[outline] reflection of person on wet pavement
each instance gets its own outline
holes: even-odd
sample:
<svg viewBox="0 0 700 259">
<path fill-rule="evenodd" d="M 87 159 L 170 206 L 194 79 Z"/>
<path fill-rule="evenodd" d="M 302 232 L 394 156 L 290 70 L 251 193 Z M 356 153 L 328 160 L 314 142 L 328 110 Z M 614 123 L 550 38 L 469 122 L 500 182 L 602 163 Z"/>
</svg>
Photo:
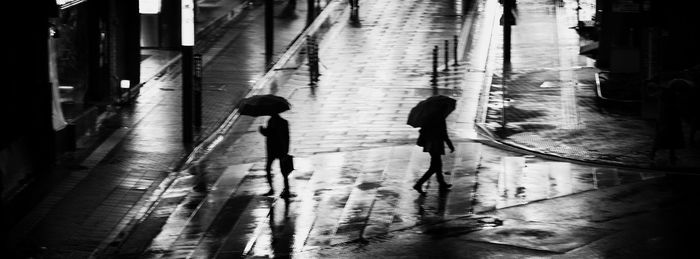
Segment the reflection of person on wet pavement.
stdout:
<svg viewBox="0 0 700 259">
<path fill-rule="evenodd" d="M 284 202 L 284 210 L 281 220 L 278 212 L 281 206 L 277 205 L 278 203 L 270 210 L 269 223 L 272 234 L 271 246 L 274 253 L 272 257 L 275 258 L 290 258 L 294 251 L 295 224 L 294 219 L 290 217 L 289 213 L 291 200 L 285 197 Z"/>
<path fill-rule="evenodd" d="M 272 164 L 275 159 L 280 160 L 288 155 L 290 138 L 289 135 L 289 129 L 287 120 L 283 119 L 279 114 L 273 114 L 268 121 L 267 127 L 260 126 L 259 130 L 266 138 L 267 159 L 266 164 L 266 175 L 270 190 L 268 194 L 274 193 L 272 181 L 271 168 Z M 284 180 L 284 191 L 282 192 L 282 196 L 288 196 L 290 195 L 288 179 L 286 174 L 283 174 Z"/>
<path fill-rule="evenodd" d="M 440 191 L 447 191 L 451 186 L 451 184 L 446 183 L 442 171 L 442 165 L 441 156 L 445 154 L 444 149 L 444 144 L 446 142 L 452 153 L 454 151 L 454 147 L 447 134 L 446 121 L 442 118 L 440 118 L 431 123 L 429 123 L 420 129 L 420 134 L 416 145 L 422 146 L 424 152 L 429 152 L 431 159 L 429 169 L 424 174 L 412 187 L 422 195 L 425 195 L 425 191 L 422 190 L 422 186 L 432 175 L 434 172 L 440 186 Z"/>
</svg>

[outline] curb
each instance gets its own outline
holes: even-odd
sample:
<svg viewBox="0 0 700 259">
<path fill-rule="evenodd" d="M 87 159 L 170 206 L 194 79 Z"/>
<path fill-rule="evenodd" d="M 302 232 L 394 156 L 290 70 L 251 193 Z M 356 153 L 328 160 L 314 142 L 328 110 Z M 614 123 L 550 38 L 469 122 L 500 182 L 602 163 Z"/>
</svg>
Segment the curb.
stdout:
<svg viewBox="0 0 700 259">
<path fill-rule="evenodd" d="M 692 174 L 699 170 L 696 168 L 687 168 L 683 169 L 673 168 L 652 168 L 612 161 L 602 160 L 578 159 L 559 154 L 537 151 L 516 143 L 510 142 L 497 136 L 491 131 L 484 126 L 486 120 L 488 109 L 487 105 L 490 98 L 489 95 L 491 87 L 491 81 L 494 72 L 492 66 L 493 51 L 496 34 L 492 33 L 488 50 L 485 73 L 483 81 L 482 90 L 474 126 L 477 132 L 477 135 L 485 139 L 477 142 L 498 148 L 518 153 L 525 153 L 529 155 L 534 155 L 548 159 L 597 166 L 618 167 L 648 171 L 658 171 L 671 172 L 683 174 Z M 498 23 L 493 23 L 492 31 L 500 27 Z M 599 89 L 598 74 L 596 73 L 597 92 Z M 604 101 L 613 101 L 608 99 L 598 99 Z"/>
<path fill-rule="evenodd" d="M 653 168 L 641 166 L 638 166 L 626 163 L 604 160 L 581 159 L 575 158 L 560 154 L 538 151 L 519 144 L 514 142 L 505 140 L 499 137 L 494 135 L 492 131 L 486 128 L 481 124 L 477 124 L 475 127 L 479 136 L 483 137 L 486 140 L 478 141 L 483 144 L 488 145 L 510 151 L 520 153 L 524 153 L 529 155 L 533 155 L 547 159 L 587 165 L 623 168 L 647 171 L 660 172 L 679 174 L 697 175 L 697 168 Z"/>
</svg>

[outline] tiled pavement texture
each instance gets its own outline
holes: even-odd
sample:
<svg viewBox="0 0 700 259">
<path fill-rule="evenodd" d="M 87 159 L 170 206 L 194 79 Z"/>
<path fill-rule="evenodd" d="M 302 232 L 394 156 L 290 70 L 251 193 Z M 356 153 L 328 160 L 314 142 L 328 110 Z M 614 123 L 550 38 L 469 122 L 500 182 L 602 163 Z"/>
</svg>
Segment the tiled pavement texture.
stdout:
<svg viewBox="0 0 700 259">
<path fill-rule="evenodd" d="M 415 145 L 404 145 L 320 154 L 295 158 L 295 169 L 289 180 L 295 197 L 288 199 L 262 195 L 268 190 L 263 162 L 231 165 L 220 171 L 207 172 L 205 180 L 210 187 L 207 193 L 185 192 L 178 188 L 169 189 L 164 196 L 172 198 L 179 197 L 183 201 L 163 215 L 164 229 L 141 251 L 122 250 L 121 257 L 136 256 L 143 258 L 209 258 L 298 256 L 302 258 L 362 256 L 362 252 L 347 254 L 350 250 L 336 254 L 331 251 L 364 242 L 380 242 L 383 238 L 404 233 L 422 233 L 422 241 L 435 239 L 429 236 L 472 234 L 470 240 L 510 245 L 519 253 L 527 254 L 530 247 L 541 250 L 540 255 L 567 252 L 610 234 L 618 228 L 601 224 L 590 228 L 594 220 L 607 217 L 614 218 L 645 210 L 644 204 L 627 204 L 625 208 L 602 212 L 598 209 L 589 212 L 591 219 L 574 217 L 566 231 L 546 220 L 547 209 L 529 215 L 508 214 L 507 208 L 513 208 L 602 190 L 631 186 L 663 177 L 665 173 L 628 170 L 606 167 L 597 167 L 550 161 L 500 150 L 475 142 L 458 142 L 455 152 L 443 157 L 446 181 L 454 185 L 451 192 L 440 192 L 432 179 L 426 186 L 427 196 L 421 196 L 411 188 L 414 182 L 428 167 L 430 157 Z M 522 227 L 527 220 L 534 221 L 537 216 L 540 223 L 525 223 L 540 232 L 544 224 L 549 237 L 527 243 L 501 239 L 489 229 L 496 226 L 511 227 L 515 224 Z M 273 166 L 275 188 L 279 191 L 283 185 L 278 166 Z M 196 176 L 178 179 L 176 185 L 189 186 Z M 449 225 L 435 228 L 430 226 L 444 223 Z M 560 240 L 578 236 L 568 243 Z"/>
<path fill-rule="evenodd" d="M 510 69 L 503 71 L 502 31 L 495 31 L 498 44 L 494 44 L 492 64 L 494 73 L 489 98 L 487 111 L 480 126 L 501 142 L 541 153 L 583 161 L 631 167 L 692 172 L 700 168 L 700 147 L 687 142 L 684 148 L 677 150 L 678 162 L 672 164 L 669 160 L 667 150 L 660 150 L 652 161 L 649 156 L 654 139 L 656 125 L 654 119 L 642 114 L 641 106 L 630 107 L 622 103 L 605 105 L 597 101 L 595 73 L 600 71 L 591 65 L 593 60 L 578 54 L 579 47 L 584 42 L 571 27 L 576 25 L 576 1 L 563 1 L 563 5 L 557 5 L 545 0 L 518 0 L 518 23 L 512 30 L 512 43 Z"/>
<path fill-rule="evenodd" d="M 460 15 L 454 15 L 461 10 L 460 1 L 445 3 L 439 2 L 363 1 L 360 16 L 360 23 L 347 23 L 347 14 L 338 24 L 331 26 L 321 42 L 322 75 L 317 87 L 308 86 L 308 67 L 296 60 L 290 62 L 300 66 L 289 65 L 288 80 L 273 83 L 260 90 L 260 93 L 273 93 L 288 97 L 294 108 L 282 116 L 290 120 L 292 134 L 292 153 L 299 156 L 320 153 L 362 149 L 413 142 L 412 135 L 418 131 L 405 124 L 405 118 L 411 106 L 433 93 L 429 83 L 432 63 L 432 46 L 444 44 L 444 40 L 451 40 L 460 33 L 462 22 Z M 244 164 L 263 159 L 264 150 L 263 140 L 256 130 L 266 119 L 240 116 L 225 139 L 217 148 L 217 155 L 208 156 L 202 163 L 208 172 L 221 172 L 233 164 Z M 458 97 L 461 95 L 459 72 L 451 68 L 449 72 L 441 72 L 440 92 Z M 153 222 L 162 222 L 161 215 L 153 215 Z M 128 239 L 123 250 L 131 249 Z"/>
<path fill-rule="evenodd" d="M 179 178 L 144 224 L 163 224 L 153 236 L 128 236 L 117 255 L 155 258 L 296 256 L 302 258 L 364 258 L 383 255 L 430 256 L 459 256 L 460 247 L 478 248 L 486 254 L 548 256 L 585 249 L 586 245 L 606 238 L 620 229 L 606 222 L 615 219 L 623 221 L 632 215 L 644 214 L 666 199 L 666 193 L 647 186 L 664 177 L 666 173 L 552 161 L 496 149 L 472 139 L 456 126 L 471 109 L 459 109 L 449 117 L 451 135 L 455 137 L 457 152 L 444 156 L 444 168 L 453 187 L 451 192 L 439 193 L 433 181 L 427 185 L 428 196 L 422 198 L 410 188 L 416 178 L 427 168 L 429 157 L 413 144 L 417 132 L 403 121 L 413 104 L 432 94 L 429 81 L 431 47 L 451 38 L 458 28 L 427 38 L 436 22 L 421 22 L 443 16 L 419 15 L 408 32 L 394 37 L 414 37 L 421 40 L 394 41 L 393 37 L 364 37 L 364 34 L 393 36 L 402 23 L 385 24 L 372 14 L 388 12 L 399 21 L 414 10 L 450 10 L 445 2 L 425 1 L 406 5 L 399 1 L 364 1 L 360 13 L 360 23 L 334 26 L 322 44 L 321 57 L 324 67 L 318 87 L 308 86 L 308 69 L 303 66 L 292 72 L 287 83 L 260 90 L 288 97 L 294 107 L 281 115 L 289 120 L 292 134 L 292 154 L 296 156 L 291 186 L 296 196 L 287 200 L 276 197 L 281 189 L 281 179 L 275 162 L 273 170 L 276 195 L 265 196 L 268 189 L 264 174 L 264 138 L 256 131 L 267 119 L 241 116 L 215 150 L 189 169 L 196 175 Z M 457 88 L 440 85 L 440 92 L 462 99 L 467 92 L 478 95 L 479 87 L 455 80 Z M 446 249 L 435 249 L 445 235 L 459 239 Z M 190 192 L 190 185 L 201 181 L 209 187 L 207 192 Z M 400 53 L 414 46 L 402 46 L 400 42 L 416 44 L 416 51 Z M 392 241 L 400 243 L 396 246 L 383 246 Z M 398 57 L 392 57 L 393 51 L 402 54 Z M 558 205 L 547 208 L 550 202 Z"/>
<path fill-rule="evenodd" d="M 432 68 L 432 48 L 436 45 L 442 49 L 445 40 L 451 40 L 460 33 L 461 17 L 453 15 L 460 9 L 453 2 L 441 4 L 432 1 L 424 2 L 368 1 L 362 4 L 360 15 L 360 24 L 342 24 L 332 27 L 320 44 L 321 75 L 317 86 L 309 87 L 308 66 L 302 66 L 291 72 L 287 81 L 277 87 L 264 88 L 262 93 L 273 93 L 288 98 L 293 108 L 281 115 L 290 121 L 291 153 L 299 155 L 360 149 L 397 144 L 413 143 L 418 130 L 406 125 L 405 119 L 411 107 L 421 100 L 433 95 L 430 80 Z M 264 139 L 257 132 L 257 127 L 266 124 L 267 117 L 256 118 L 241 115 L 224 142 L 230 159 L 221 163 L 243 163 L 264 158 L 264 148 Z M 440 71 L 439 92 L 459 99 L 463 95 L 460 88 L 462 72 L 453 70 L 448 73 Z M 460 117 L 456 111 L 453 118 Z M 440 54 L 440 63 L 444 55 Z"/>
</svg>

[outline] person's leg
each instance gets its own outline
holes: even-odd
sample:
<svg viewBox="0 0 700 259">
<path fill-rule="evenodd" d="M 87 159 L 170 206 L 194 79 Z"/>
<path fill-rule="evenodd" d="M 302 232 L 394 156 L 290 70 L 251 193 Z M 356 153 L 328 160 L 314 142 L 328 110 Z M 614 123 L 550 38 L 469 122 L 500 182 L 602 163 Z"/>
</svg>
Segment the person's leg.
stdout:
<svg viewBox="0 0 700 259">
<path fill-rule="evenodd" d="M 417 191 L 422 194 L 425 194 L 425 191 L 422 190 L 422 185 L 431 177 L 433 173 L 437 172 L 439 164 L 441 161 L 436 160 L 434 155 L 432 153 L 431 155 L 430 166 L 429 168 L 418 181 L 414 184 L 413 188 Z"/>
<path fill-rule="evenodd" d="M 290 190 L 288 178 L 288 175 L 283 175 L 284 183 L 284 188 L 287 192 L 288 191 Z"/>
<path fill-rule="evenodd" d="M 271 191 L 273 189 L 272 176 L 271 172 L 271 168 L 272 164 L 275 159 L 274 155 L 268 154 L 267 157 L 265 170 L 266 172 L 266 178 L 270 187 Z"/>
<path fill-rule="evenodd" d="M 440 187 L 440 189 L 447 189 L 451 187 L 451 184 L 449 184 L 445 181 L 444 176 L 442 170 L 442 166 L 441 155 L 439 154 L 435 154 L 431 155 L 431 161 L 435 161 L 434 169 L 436 177 Z"/>
<path fill-rule="evenodd" d="M 290 190 L 288 178 L 289 173 L 285 173 L 285 172 L 281 170 L 283 178 L 284 188 L 284 193 L 285 191 L 288 195 L 290 191 Z M 278 159 L 280 167 L 281 169 L 282 167 L 282 158 L 280 158 Z"/>
</svg>

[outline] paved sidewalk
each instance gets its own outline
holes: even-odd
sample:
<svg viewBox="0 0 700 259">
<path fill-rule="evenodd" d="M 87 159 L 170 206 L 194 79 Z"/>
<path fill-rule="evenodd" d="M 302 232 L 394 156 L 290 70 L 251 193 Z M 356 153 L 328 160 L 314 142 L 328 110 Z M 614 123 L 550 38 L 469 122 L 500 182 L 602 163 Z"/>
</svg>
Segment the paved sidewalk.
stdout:
<svg viewBox="0 0 700 259">
<path fill-rule="evenodd" d="M 178 176 L 177 172 L 192 150 L 181 143 L 180 86 L 178 56 L 171 56 L 172 60 L 162 59 L 153 66 L 146 64 L 154 76 L 146 78 L 139 95 L 130 105 L 111 110 L 109 118 L 102 124 L 104 134 L 95 137 L 98 142 L 95 147 L 81 146 L 73 159 L 78 160 L 59 169 L 65 177 L 54 184 L 43 199 L 5 234 L 9 237 L 6 246 L 12 249 L 7 256 L 40 256 L 48 258 L 87 258 L 97 249 L 105 248 L 110 240 L 129 228 L 140 216 L 144 215 L 161 192 Z M 205 77 L 223 79 L 227 82 L 204 80 L 204 119 L 200 139 L 216 130 L 233 108 L 234 104 L 265 74 L 262 38 L 262 5 L 247 5 L 248 1 L 229 0 L 216 2 L 207 12 L 212 15 L 198 21 L 197 32 L 205 32 L 199 40 L 205 67 Z M 279 58 L 305 26 L 305 6 L 298 4 L 297 11 L 300 18 L 294 19 L 277 17 L 276 22 L 276 39 L 274 60 Z M 286 6 L 286 1 L 276 1 L 275 11 L 280 12 Z M 219 62 L 226 63 L 229 70 L 222 70 L 219 63 L 214 71 L 211 65 Z M 226 77 L 211 75 L 217 73 L 231 75 Z M 240 68 L 234 64 L 247 64 Z"/>
<path fill-rule="evenodd" d="M 249 258 L 294 257 L 307 258 L 462 257 L 466 258 L 557 257 L 581 258 L 587 256 L 661 254 L 678 243 L 674 232 L 685 227 L 668 220 L 673 215 L 687 219 L 690 206 L 698 199 L 686 195 L 692 185 L 678 184 L 696 182 L 698 177 L 646 170 L 629 169 L 544 159 L 479 138 L 473 128 L 484 77 L 489 39 L 497 17 L 497 1 L 478 1 L 476 16 L 460 17 L 456 13 L 460 8 L 449 1 L 368 0 L 361 3 L 359 23 L 346 23 L 349 11 L 329 28 L 321 43 L 322 76 L 317 87 L 308 86 L 308 70 L 305 61 L 276 72 L 285 75 L 283 80 L 272 80 L 256 89 L 254 93 L 273 93 L 288 98 L 294 107 L 281 115 L 289 121 L 296 169 L 290 179 L 292 190 L 297 196 L 289 199 L 278 198 L 282 182 L 277 163 L 273 164 L 275 195 L 269 195 L 264 169 L 264 138 L 256 131 L 268 117 L 237 116 L 214 149 L 195 160 L 188 170 L 196 175 L 184 174 L 170 186 L 145 220 L 121 241 L 113 257 L 180 258 Z M 459 68 L 440 75 L 439 91 L 459 99 L 458 108 L 448 118 L 449 132 L 457 148 L 455 153 L 446 154 L 443 161 L 448 180 L 454 185 L 451 192 L 439 193 L 434 182 L 427 184 L 428 195 L 422 198 L 410 187 L 428 166 L 428 155 L 414 145 L 418 130 L 405 124 L 406 115 L 415 103 L 433 94 L 430 84 L 431 49 L 456 34 L 472 35 Z M 462 28 L 455 26 L 465 20 L 473 19 L 473 25 Z M 206 191 L 192 192 L 191 185 L 207 186 Z M 638 250 L 640 241 L 652 244 Z M 698 229 L 691 221 L 686 227 Z"/>
<path fill-rule="evenodd" d="M 310 87 L 306 60 L 293 58 L 273 70 L 274 78 L 254 90 L 256 94 L 273 93 L 288 98 L 294 107 L 282 115 L 290 121 L 293 154 L 302 159 L 296 162 L 301 172 L 305 163 L 302 157 L 332 152 L 342 152 L 414 143 L 417 130 L 407 125 L 405 119 L 411 106 L 434 93 L 429 84 L 432 62 L 432 47 L 438 46 L 460 34 L 462 17 L 453 14 L 461 10 L 461 6 L 440 1 L 369 1 L 361 3 L 359 24 L 351 22 L 347 8 L 338 19 L 322 24 L 328 32 L 320 36 L 321 77 L 318 86 Z M 195 161 L 190 171 L 202 177 L 211 192 L 204 193 L 188 192 L 197 179 L 186 173 L 176 180 L 152 209 L 152 213 L 119 242 L 119 248 L 108 253 L 126 257 L 140 254 L 155 258 L 163 257 L 214 256 L 219 252 L 224 257 L 242 252 L 255 225 L 251 221 L 259 220 L 254 216 L 264 212 L 275 198 L 258 195 L 267 191 L 260 191 L 260 163 L 264 158 L 264 142 L 257 132 L 258 126 L 265 123 L 265 117 L 256 118 L 241 116 L 236 117 L 216 148 Z M 450 72 L 441 72 L 440 91 L 458 98 L 474 99 L 460 103 L 460 107 L 477 106 L 478 95 L 466 93 L 479 92 L 479 83 L 469 90 L 462 90 L 463 72 L 450 68 Z M 330 182 L 354 183 L 338 177 L 347 174 L 334 168 L 348 166 L 321 158 L 330 164 L 317 167 L 315 176 Z M 359 168 L 346 177 L 357 177 L 367 158 L 376 162 L 376 167 L 382 168 L 387 154 L 381 156 L 367 155 L 380 153 L 359 151 L 353 160 Z M 462 129 L 469 132 L 456 134 L 455 141 L 475 135 L 471 120 L 460 120 L 462 111 L 468 112 L 476 108 L 460 109 L 450 121 L 451 125 L 466 125 Z M 308 181 L 306 173 L 299 173 L 299 183 Z M 417 194 L 409 188 L 405 188 L 406 198 Z M 370 172 L 373 178 L 381 172 Z M 350 185 L 340 188 L 350 191 Z M 343 8 L 348 2 L 341 1 Z"/>
<path fill-rule="evenodd" d="M 492 51 L 495 55 L 491 61 L 494 73 L 491 84 L 487 111 L 479 124 L 482 132 L 501 142 L 539 153 L 589 162 L 632 167 L 690 172 L 697 172 L 700 167 L 700 147 L 686 144 L 686 148 L 677 151 L 678 163 L 670 164 L 666 150 L 658 151 L 655 161 L 649 158 L 655 132 L 655 120 L 642 117 L 641 107 L 632 108 L 623 103 L 603 105 L 596 100 L 596 88 L 595 73 L 600 71 L 592 66 L 593 60 L 578 54 L 579 47 L 584 42 L 571 27 L 576 25 L 576 1 L 563 1 L 564 5 L 560 7 L 544 0 L 518 0 L 518 24 L 512 28 L 511 70 L 503 72 L 502 30 L 497 30 L 496 43 Z M 502 127 L 505 120 L 506 128 Z"/>
</svg>

